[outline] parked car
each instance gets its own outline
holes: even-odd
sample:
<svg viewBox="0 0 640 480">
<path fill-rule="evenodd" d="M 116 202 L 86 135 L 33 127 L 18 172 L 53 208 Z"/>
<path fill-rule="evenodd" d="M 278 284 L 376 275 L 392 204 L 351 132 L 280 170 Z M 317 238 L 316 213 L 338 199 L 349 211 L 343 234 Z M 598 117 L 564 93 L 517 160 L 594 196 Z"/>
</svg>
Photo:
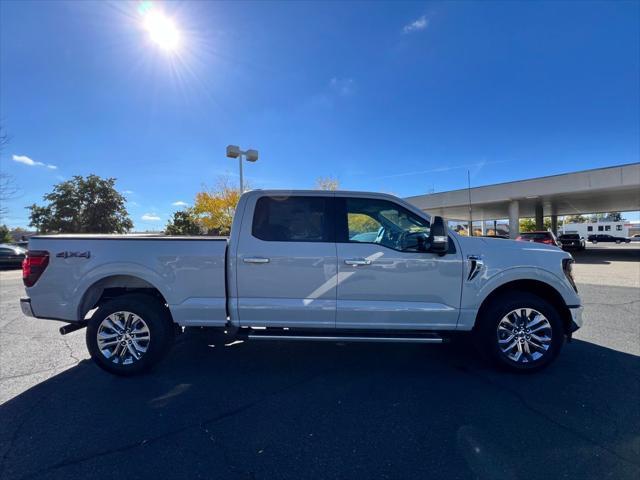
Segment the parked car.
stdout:
<svg viewBox="0 0 640 480">
<path fill-rule="evenodd" d="M 530 232 L 525 232 L 520 234 L 515 240 L 521 241 L 525 241 L 539 243 L 561 247 L 561 243 L 557 239 L 553 233 L 549 231 L 534 231 Z"/>
<path fill-rule="evenodd" d="M 507 240 L 494 241 L 479 237 L 464 237 L 446 229 L 443 218 L 430 216 L 400 199 L 385 194 L 314 191 L 252 191 L 241 195 L 229 237 L 160 237 L 115 235 L 49 235 L 32 237 L 22 276 L 28 297 L 21 300 L 21 309 L 27 316 L 64 321 L 62 335 L 86 326 L 86 342 L 92 358 L 100 367 L 114 374 L 131 375 L 148 369 L 165 355 L 181 327 L 208 327 L 231 339 L 247 340 L 440 343 L 462 333 L 471 334 L 478 348 L 498 365 L 516 371 L 541 369 L 555 359 L 567 338 L 582 324 L 581 303 L 572 275 L 572 255 L 554 247 Z M 358 234 L 378 230 L 375 240 L 359 241 Z"/>
<path fill-rule="evenodd" d="M 635 234 L 631 236 L 629 238 L 630 243 L 631 242 L 640 242 L 640 234 Z"/>
<path fill-rule="evenodd" d="M 611 243 L 614 242 L 617 244 L 625 243 L 629 243 L 630 239 L 623 237 L 619 237 L 613 236 L 609 234 L 597 234 L 588 236 L 588 241 L 594 244 L 601 242 L 607 242 Z"/>
<path fill-rule="evenodd" d="M 565 233 L 558 236 L 558 240 L 561 246 L 565 250 L 570 250 L 572 249 L 581 251 L 586 248 L 586 244 L 585 239 L 576 233 Z"/>
<path fill-rule="evenodd" d="M 9 244 L 0 244 L 0 268 L 15 267 L 13 268 L 20 267 L 26 255 L 26 250 L 18 246 L 13 245 Z"/>
</svg>

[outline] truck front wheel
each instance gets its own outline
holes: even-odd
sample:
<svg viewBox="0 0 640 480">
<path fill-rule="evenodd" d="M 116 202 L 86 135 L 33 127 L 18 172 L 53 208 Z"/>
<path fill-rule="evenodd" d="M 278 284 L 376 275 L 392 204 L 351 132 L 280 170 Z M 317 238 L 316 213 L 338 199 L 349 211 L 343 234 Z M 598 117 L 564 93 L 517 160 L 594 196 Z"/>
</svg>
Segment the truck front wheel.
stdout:
<svg viewBox="0 0 640 480">
<path fill-rule="evenodd" d="M 482 312 L 474 332 L 478 348 L 490 359 L 502 367 L 512 371 L 534 371 L 545 367 L 557 357 L 564 343 L 564 332 L 560 316 L 555 307 L 537 295 L 515 291 L 506 293 L 494 299 Z"/>
<path fill-rule="evenodd" d="M 99 367 L 113 374 L 127 376 L 144 372 L 160 361 L 170 348 L 173 340 L 174 330 L 170 316 L 164 306 L 156 299 L 148 295 L 128 294 L 108 301 L 99 306 L 89 321 L 86 333 L 86 343 L 92 358 Z"/>
</svg>

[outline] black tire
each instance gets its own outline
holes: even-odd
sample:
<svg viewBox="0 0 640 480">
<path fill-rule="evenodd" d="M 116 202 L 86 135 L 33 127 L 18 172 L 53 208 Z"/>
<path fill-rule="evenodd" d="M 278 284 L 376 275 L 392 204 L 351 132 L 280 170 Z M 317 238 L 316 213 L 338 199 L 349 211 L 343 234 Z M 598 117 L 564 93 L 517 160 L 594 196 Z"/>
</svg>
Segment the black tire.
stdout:
<svg viewBox="0 0 640 480">
<path fill-rule="evenodd" d="M 616 244 L 620 244 L 623 243 L 619 240 L 616 240 L 615 242 Z"/>
<path fill-rule="evenodd" d="M 565 333 L 560 315 L 554 306 L 539 296 L 527 292 L 511 291 L 497 297 L 483 310 L 474 330 L 474 335 L 477 347 L 483 355 L 500 368 L 515 372 L 534 372 L 546 367 L 557 357 L 565 341 Z M 532 309 L 542 314 L 548 321 L 551 331 L 551 340 L 547 349 L 540 358 L 536 359 L 529 358 L 526 363 L 515 361 L 503 353 L 498 342 L 498 327 L 503 318 L 509 313 L 522 309 Z"/>
<path fill-rule="evenodd" d="M 150 295 L 134 294 L 128 294 L 110 300 L 99 306 L 89 321 L 86 332 L 86 344 L 92 358 L 99 367 L 113 374 L 124 376 L 129 376 L 138 374 L 148 371 L 162 359 L 170 349 L 174 339 L 175 329 L 167 308 L 158 300 Z M 143 345 L 146 349 L 143 354 L 137 351 L 140 356 L 136 361 L 131 355 L 131 363 L 113 363 L 122 361 L 118 355 L 112 355 L 109 359 L 100 349 L 98 342 L 98 332 L 103 324 L 103 331 L 112 336 L 114 330 L 105 329 L 103 322 L 111 315 L 118 312 L 130 312 L 141 319 L 149 331 L 149 339 L 141 341 L 138 345 Z"/>
</svg>

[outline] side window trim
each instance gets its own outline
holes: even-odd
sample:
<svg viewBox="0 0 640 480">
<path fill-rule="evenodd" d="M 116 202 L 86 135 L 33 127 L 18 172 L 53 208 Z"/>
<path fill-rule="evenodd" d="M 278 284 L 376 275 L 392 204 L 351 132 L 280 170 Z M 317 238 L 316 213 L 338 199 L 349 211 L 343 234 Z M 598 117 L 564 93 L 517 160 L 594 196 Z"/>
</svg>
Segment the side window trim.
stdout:
<svg viewBox="0 0 640 480">
<path fill-rule="evenodd" d="M 346 197 L 334 197 L 334 230 L 335 232 L 334 239 L 336 243 L 349 243 L 348 234 L 348 227 L 346 207 Z"/>
</svg>

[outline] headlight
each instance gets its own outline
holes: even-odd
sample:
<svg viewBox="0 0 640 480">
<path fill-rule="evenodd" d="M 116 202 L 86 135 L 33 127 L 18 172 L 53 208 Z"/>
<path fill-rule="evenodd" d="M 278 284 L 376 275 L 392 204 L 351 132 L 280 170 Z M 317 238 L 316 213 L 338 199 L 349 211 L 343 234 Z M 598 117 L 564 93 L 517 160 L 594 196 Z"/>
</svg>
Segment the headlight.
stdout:
<svg viewBox="0 0 640 480">
<path fill-rule="evenodd" d="M 572 286 L 575 292 L 578 293 L 578 290 L 575 281 L 573 277 L 573 270 L 574 258 L 566 258 L 562 260 L 563 272 Z"/>
</svg>

